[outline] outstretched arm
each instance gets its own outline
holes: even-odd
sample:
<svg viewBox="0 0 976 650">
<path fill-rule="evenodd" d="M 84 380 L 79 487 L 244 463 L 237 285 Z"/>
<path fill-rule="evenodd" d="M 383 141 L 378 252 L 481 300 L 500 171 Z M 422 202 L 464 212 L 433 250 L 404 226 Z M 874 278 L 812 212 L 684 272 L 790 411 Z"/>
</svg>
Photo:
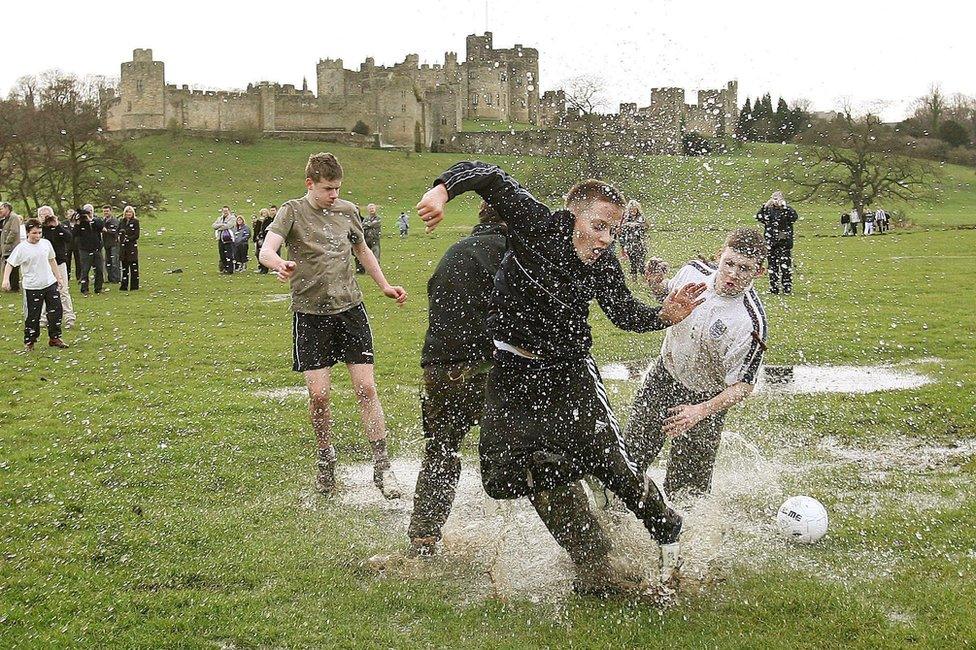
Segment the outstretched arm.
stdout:
<svg viewBox="0 0 976 650">
<path fill-rule="evenodd" d="M 660 307 L 650 307 L 634 297 L 627 286 L 618 261 L 614 258 L 605 273 L 605 284 L 596 297 L 601 308 L 618 328 L 630 331 L 644 332 L 663 329 L 680 322 L 705 300 L 698 297 L 705 291 L 705 285 L 700 283 L 687 284 L 678 291 L 673 291 L 665 297 Z"/>
<path fill-rule="evenodd" d="M 458 163 L 446 171 L 436 180 L 433 188 L 426 193 L 417 206 L 418 214 L 424 222 L 428 233 L 438 226 L 443 217 L 444 205 L 450 200 L 467 191 L 474 191 L 493 207 L 506 222 L 510 230 L 538 227 L 538 222 L 551 214 L 549 208 L 537 200 L 512 177 L 495 165 L 477 161 Z"/>
</svg>

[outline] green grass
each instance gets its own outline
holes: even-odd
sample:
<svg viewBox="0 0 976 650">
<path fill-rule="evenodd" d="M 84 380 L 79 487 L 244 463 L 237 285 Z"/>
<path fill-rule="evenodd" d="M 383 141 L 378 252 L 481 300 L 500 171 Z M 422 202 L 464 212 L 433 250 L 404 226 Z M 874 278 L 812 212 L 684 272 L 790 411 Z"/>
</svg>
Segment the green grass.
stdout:
<svg viewBox="0 0 976 650">
<path fill-rule="evenodd" d="M 520 602 L 465 601 L 463 580 L 428 577 L 376 579 L 358 567 L 372 553 L 403 550 L 406 533 L 385 528 L 380 514 L 301 507 L 301 496 L 311 480 L 311 435 L 302 401 L 260 400 L 252 391 L 301 383 L 290 369 L 291 336 L 288 303 L 267 301 L 286 287 L 263 275 L 218 276 L 210 224 L 224 202 L 243 214 L 302 194 L 304 160 L 318 144 L 262 141 L 252 146 L 159 137 L 131 143 L 167 197 L 167 212 L 144 218 L 141 250 L 144 290 L 83 298 L 73 291 L 80 316 L 68 351 L 21 355 L 21 303 L 17 295 L 0 295 L 0 352 L 5 356 L 0 411 L 0 646 L 338 646 L 607 647 L 611 645 L 688 646 L 966 646 L 976 637 L 972 606 L 976 593 L 974 463 L 886 476 L 885 493 L 943 493 L 952 505 L 917 516 L 893 507 L 866 521 L 849 508 L 881 491 L 852 467 L 785 477 L 793 488 L 820 496 L 832 511 L 833 527 L 824 544 L 794 551 L 798 563 L 722 567 L 713 585 L 663 613 L 641 606 L 576 598 L 557 608 Z M 923 367 L 939 381 L 919 390 L 848 396 L 756 397 L 731 413 L 727 423 L 772 455 L 805 456 L 826 435 L 865 448 L 893 438 L 939 444 L 976 437 L 976 345 L 972 340 L 976 195 L 972 169 L 949 168 L 942 203 L 907 208 L 916 227 L 875 238 L 839 239 L 838 206 L 799 205 L 796 296 L 764 298 L 772 327 L 768 363 L 874 364 L 938 356 L 943 361 Z M 441 252 L 474 224 L 475 199 L 452 202 L 447 223 L 432 236 L 424 236 L 415 218 L 409 239 L 395 237 L 394 217 L 413 206 L 433 178 L 459 156 L 383 152 L 331 147 L 347 169 L 342 196 L 358 203 L 376 202 L 385 218 L 383 265 L 390 280 L 406 286 L 411 300 L 400 310 L 363 282 L 376 338 L 378 384 L 396 454 L 416 454 L 419 447 L 417 392 L 419 351 L 426 323 L 424 285 Z M 713 250 L 731 225 L 747 223 L 773 187 L 781 147 L 762 145 L 723 158 L 640 158 L 643 181 L 630 190 L 654 218 L 651 249 L 675 265 L 696 252 Z M 662 337 L 617 332 L 594 309 L 595 355 L 600 360 L 651 357 Z M 368 457 L 345 372 L 339 371 L 334 399 L 337 440 L 345 463 Z M 844 571 L 876 560 L 893 557 L 889 571 L 868 579 L 830 580 L 808 568 L 814 560 Z M 494 159 L 521 176 L 536 160 Z M 893 621 L 891 611 L 904 613 L 911 623 Z"/>
<path fill-rule="evenodd" d="M 519 131 L 536 130 L 540 127 L 533 124 L 527 123 L 514 122 L 485 118 L 465 118 L 462 123 L 462 131 L 469 132 Z"/>
</svg>

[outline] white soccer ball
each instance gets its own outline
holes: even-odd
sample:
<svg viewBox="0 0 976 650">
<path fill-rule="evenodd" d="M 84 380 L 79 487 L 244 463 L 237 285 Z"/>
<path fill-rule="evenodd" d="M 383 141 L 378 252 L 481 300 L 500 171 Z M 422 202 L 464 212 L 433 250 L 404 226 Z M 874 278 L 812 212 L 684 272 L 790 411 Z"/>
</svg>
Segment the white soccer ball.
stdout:
<svg viewBox="0 0 976 650">
<path fill-rule="evenodd" d="M 786 500 L 779 509 L 777 516 L 777 522 L 780 532 L 785 536 L 797 542 L 809 544 L 817 542 L 826 534 L 828 527 L 828 515 L 824 506 L 817 500 L 808 496 L 795 496 Z"/>
</svg>

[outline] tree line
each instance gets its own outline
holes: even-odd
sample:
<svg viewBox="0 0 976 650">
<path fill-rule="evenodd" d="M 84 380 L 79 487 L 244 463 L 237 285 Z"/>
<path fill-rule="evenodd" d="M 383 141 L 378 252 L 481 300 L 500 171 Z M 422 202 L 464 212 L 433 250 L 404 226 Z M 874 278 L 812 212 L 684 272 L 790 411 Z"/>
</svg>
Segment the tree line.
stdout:
<svg viewBox="0 0 976 650">
<path fill-rule="evenodd" d="M 808 125 L 809 114 L 801 101 L 791 108 L 783 98 L 779 99 L 774 110 L 770 93 L 766 93 L 761 97 L 756 99 L 754 104 L 748 96 L 737 118 L 736 134 L 739 139 L 752 142 L 789 142 Z"/>
<path fill-rule="evenodd" d="M 20 79 L 6 100 L 0 100 L 0 191 L 5 199 L 23 207 L 27 214 L 33 214 L 42 205 L 51 205 L 59 215 L 84 203 L 120 205 L 131 205 L 142 212 L 160 209 L 161 194 L 148 184 L 141 161 L 120 143 L 109 138 L 101 128 L 99 96 L 101 87 L 96 81 L 50 71 L 38 77 L 28 76 Z"/>
</svg>

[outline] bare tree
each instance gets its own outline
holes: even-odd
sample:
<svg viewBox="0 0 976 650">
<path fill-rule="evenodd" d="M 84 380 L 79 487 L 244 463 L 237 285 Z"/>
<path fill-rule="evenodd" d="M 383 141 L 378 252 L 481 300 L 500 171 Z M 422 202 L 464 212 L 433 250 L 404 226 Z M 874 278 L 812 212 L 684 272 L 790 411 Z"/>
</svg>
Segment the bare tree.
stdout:
<svg viewBox="0 0 976 650">
<path fill-rule="evenodd" d="M 598 178 L 602 176 L 604 171 L 599 159 L 599 147 L 597 135 L 599 117 L 598 113 L 606 104 L 605 94 L 606 90 L 603 80 L 594 75 L 580 75 L 567 81 L 565 85 L 566 102 L 568 107 L 578 113 L 583 125 L 583 152 L 586 164 L 587 175 L 592 178 Z"/>
<path fill-rule="evenodd" d="M 938 132 L 938 128 L 942 120 L 947 107 L 946 99 L 939 85 L 934 83 L 931 86 L 928 94 L 915 100 L 916 110 L 915 115 L 921 119 L 928 129 L 930 134 L 934 137 Z"/>
<path fill-rule="evenodd" d="M 935 189 L 942 174 L 933 164 L 907 156 L 901 139 L 876 116 L 869 114 L 862 117 L 855 117 L 848 106 L 838 119 L 799 136 L 798 140 L 812 146 L 796 150 L 798 154 L 788 160 L 783 176 L 798 188 L 795 198 L 799 201 L 820 198 L 849 205 L 861 212 L 880 199 L 897 199 L 908 202 L 935 198 Z"/>
</svg>

